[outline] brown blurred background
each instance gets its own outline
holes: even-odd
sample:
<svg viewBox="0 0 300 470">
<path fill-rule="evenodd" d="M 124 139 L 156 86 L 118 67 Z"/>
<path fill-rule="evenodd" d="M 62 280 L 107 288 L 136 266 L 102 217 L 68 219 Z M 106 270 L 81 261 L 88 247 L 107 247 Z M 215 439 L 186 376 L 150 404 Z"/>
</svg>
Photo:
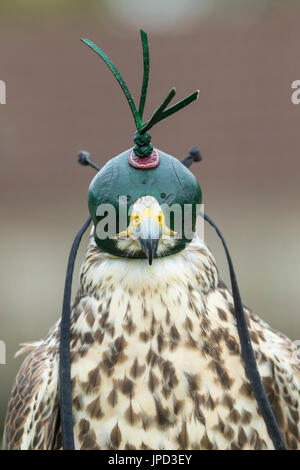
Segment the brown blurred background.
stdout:
<svg viewBox="0 0 300 470">
<path fill-rule="evenodd" d="M 94 172 L 76 164 L 77 150 L 88 149 L 99 166 L 133 144 L 134 123 L 127 104 L 118 85 L 102 61 L 79 41 L 80 37 L 86 37 L 97 43 L 113 58 L 138 101 L 142 78 L 142 59 L 138 29 L 143 27 L 150 35 L 151 80 L 146 111 L 148 117 L 172 85 L 176 86 L 179 100 L 198 87 L 201 91 L 199 101 L 155 127 L 152 134 L 154 145 L 179 158 L 186 155 L 189 147 L 199 145 L 204 161 L 192 168 L 202 187 L 206 211 L 220 226 L 228 242 L 236 268 L 244 302 L 275 328 L 295 339 L 300 339 L 300 301 L 299 288 L 300 266 L 299 241 L 300 177 L 299 139 L 300 107 L 291 103 L 291 83 L 300 77 L 300 1 L 194 0 L 88 0 L 26 0 L 2 0 L 0 6 L 0 79 L 7 83 L 7 104 L 0 105 L 1 275 L 0 339 L 5 341 L 7 349 L 6 365 L 0 365 L 0 435 L 9 393 L 22 358 L 12 358 L 20 342 L 41 339 L 60 315 L 67 258 L 74 235 L 87 216 L 87 189 Z M 222 248 L 214 233 L 206 228 L 206 240 L 215 253 L 223 278 L 228 282 L 227 268 Z M 77 274 L 86 243 L 86 239 L 78 255 Z"/>
</svg>

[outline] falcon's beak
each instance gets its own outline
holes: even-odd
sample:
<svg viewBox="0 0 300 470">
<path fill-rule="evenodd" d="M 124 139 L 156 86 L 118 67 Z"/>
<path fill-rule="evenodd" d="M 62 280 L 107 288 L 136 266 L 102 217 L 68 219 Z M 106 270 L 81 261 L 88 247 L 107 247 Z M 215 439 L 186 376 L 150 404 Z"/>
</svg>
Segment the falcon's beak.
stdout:
<svg viewBox="0 0 300 470">
<path fill-rule="evenodd" d="M 140 224 L 139 239 L 141 246 L 142 250 L 145 254 L 148 259 L 150 266 L 157 252 L 159 240 L 161 236 L 161 228 L 157 220 L 153 216 L 149 215 L 145 215 L 141 220 Z"/>
</svg>

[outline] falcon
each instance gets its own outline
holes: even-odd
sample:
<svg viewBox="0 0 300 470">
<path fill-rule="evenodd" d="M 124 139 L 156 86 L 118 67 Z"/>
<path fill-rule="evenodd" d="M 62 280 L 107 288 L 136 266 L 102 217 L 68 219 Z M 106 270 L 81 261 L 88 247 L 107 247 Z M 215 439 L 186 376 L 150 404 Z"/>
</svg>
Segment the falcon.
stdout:
<svg viewBox="0 0 300 470">
<path fill-rule="evenodd" d="M 81 271 L 79 289 L 71 312 L 71 368 L 75 449 L 272 449 L 273 447 L 249 383 L 242 359 L 233 308 L 232 294 L 220 279 L 214 257 L 204 243 L 196 236 L 186 249 L 171 256 L 154 259 L 152 265 L 145 259 L 132 259 L 116 257 L 99 250 L 92 235 Z M 31 351 L 18 373 L 9 404 L 5 427 L 5 448 L 10 449 L 60 449 L 62 445 L 59 416 L 59 338 L 60 322 L 58 321 L 43 341 L 25 345 L 19 353 Z M 295 344 L 284 335 L 276 332 L 247 308 L 244 309 L 262 381 L 288 449 L 300 449 L 299 424 L 300 363 Z M 153 197 L 140 197 L 134 205 L 127 236 L 122 235 L 118 241 L 120 249 L 141 252 L 142 244 L 134 235 L 138 227 L 157 231 L 160 237 L 157 246 L 158 255 L 166 250 L 171 240 L 163 238 L 169 231 L 159 204 Z M 157 239 L 148 239 L 150 252 Z"/>
<path fill-rule="evenodd" d="M 99 170 L 89 188 L 88 204 L 91 216 L 76 238 L 70 256 L 66 282 L 63 314 L 43 340 L 23 345 L 18 354 L 29 353 L 18 372 L 9 402 L 6 417 L 3 448 L 11 450 L 20 449 L 140 450 L 188 449 L 201 450 L 259 450 L 279 448 L 300 449 L 300 360 L 296 344 L 284 335 L 277 332 L 241 303 L 237 283 L 228 249 L 218 229 L 229 263 L 232 291 L 222 282 L 214 257 L 195 229 L 202 189 L 188 167 L 192 161 L 201 159 L 195 150 L 182 162 L 152 146 L 148 130 L 156 123 L 198 98 L 198 91 L 175 105 L 166 108 L 176 92 L 173 88 L 146 124 L 142 122 L 148 78 L 148 45 L 145 33 L 141 32 L 144 56 L 144 77 L 140 105 L 138 111 L 121 76 L 109 58 L 96 46 L 88 40 L 83 41 L 103 59 L 119 82 L 132 109 L 136 124 L 135 146 L 112 159 L 100 170 L 92 163 L 87 154 L 81 154 L 81 162 Z M 80 272 L 80 285 L 74 302 L 70 310 L 70 284 L 76 251 L 81 237 L 92 218 L 93 223 L 89 243 Z M 125 208 L 125 220 L 114 223 L 107 238 L 101 236 L 101 230 L 109 224 L 106 214 L 109 206 L 121 214 L 120 194 L 130 203 L 130 209 Z M 188 209 L 187 216 L 179 220 L 167 211 L 175 205 L 180 209 Z M 192 226 L 192 234 L 186 232 L 187 222 Z"/>
</svg>

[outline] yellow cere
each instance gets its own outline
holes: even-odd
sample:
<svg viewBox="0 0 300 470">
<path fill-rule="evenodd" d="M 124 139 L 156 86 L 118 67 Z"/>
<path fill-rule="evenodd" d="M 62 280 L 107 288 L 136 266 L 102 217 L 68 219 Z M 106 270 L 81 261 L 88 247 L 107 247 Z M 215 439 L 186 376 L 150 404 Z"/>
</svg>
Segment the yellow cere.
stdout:
<svg viewBox="0 0 300 470">
<path fill-rule="evenodd" d="M 141 222 L 143 218 L 148 217 L 152 218 L 157 222 L 159 226 L 162 226 L 164 221 L 164 217 L 161 211 L 158 215 L 157 215 L 152 212 L 150 208 L 146 208 L 141 214 L 134 214 L 131 216 L 131 220 L 130 220 L 133 225 L 136 226 L 140 225 Z"/>
</svg>

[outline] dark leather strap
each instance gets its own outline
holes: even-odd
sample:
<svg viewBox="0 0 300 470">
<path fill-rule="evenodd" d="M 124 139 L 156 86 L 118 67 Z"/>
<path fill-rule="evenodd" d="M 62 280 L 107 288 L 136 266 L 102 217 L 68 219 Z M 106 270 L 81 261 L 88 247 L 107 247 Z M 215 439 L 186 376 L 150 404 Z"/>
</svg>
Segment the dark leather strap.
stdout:
<svg viewBox="0 0 300 470">
<path fill-rule="evenodd" d="M 62 316 L 61 318 L 60 341 L 59 355 L 60 371 L 60 415 L 62 431 L 63 450 L 74 450 L 74 433 L 73 428 L 72 405 L 71 373 L 70 370 L 70 314 L 71 292 L 74 267 L 76 256 L 81 239 L 91 222 L 91 217 L 89 217 L 77 234 L 75 238 L 70 252 L 65 282 Z"/>
<path fill-rule="evenodd" d="M 211 218 L 206 213 L 201 213 L 202 217 L 215 229 L 222 242 L 226 255 L 228 263 L 230 275 L 234 305 L 235 314 L 240 341 L 242 354 L 249 380 L 251 384 L 253 392 L 266 425 L 270 437 L 276 450 L 286 450 L 286 446 L 283 439 L 268 399 L 258 370 L 254 352 L 252 346 L 243 306 L 236 277 L 229 251 L 222 234 Z"/>
</svg>

